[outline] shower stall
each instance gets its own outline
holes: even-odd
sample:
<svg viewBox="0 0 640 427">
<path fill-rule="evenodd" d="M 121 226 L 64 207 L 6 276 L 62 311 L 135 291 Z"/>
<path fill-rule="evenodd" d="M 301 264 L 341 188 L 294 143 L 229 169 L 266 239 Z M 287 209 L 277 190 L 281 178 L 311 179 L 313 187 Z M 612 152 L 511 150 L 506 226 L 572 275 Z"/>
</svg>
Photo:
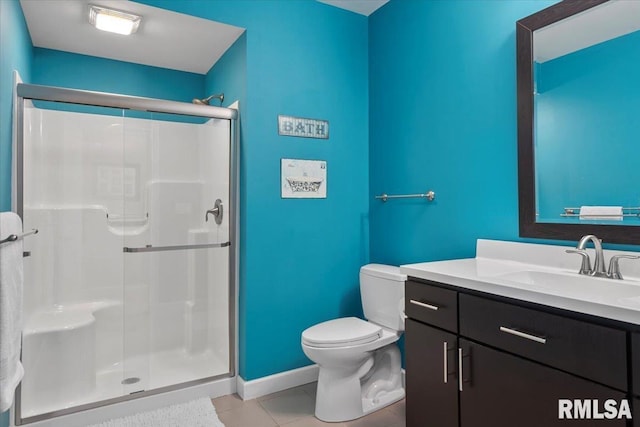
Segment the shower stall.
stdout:
<svg viewBox="0 0 640 427">
<path fill-rule="evenodd" d="M 233 376 L 235 356 L 235 262 L 237 110 L 226 108 L 51 87 L 20 84 L 17 88 L 16 207 L 26 230 L 37 229 L 38 233 L 24 241 L 24 323 L 22 360 L 26 372 L 16 400 L 16 424 L 23 424 Z"/>
</svg>

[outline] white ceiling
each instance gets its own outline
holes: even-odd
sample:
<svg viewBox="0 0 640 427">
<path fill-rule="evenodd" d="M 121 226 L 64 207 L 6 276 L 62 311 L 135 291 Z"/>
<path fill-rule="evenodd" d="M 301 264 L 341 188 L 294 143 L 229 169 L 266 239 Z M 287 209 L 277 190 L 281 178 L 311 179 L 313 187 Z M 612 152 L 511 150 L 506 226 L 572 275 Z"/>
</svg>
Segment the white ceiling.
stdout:
<svg viewBox="0 0 640 427">
<path fill-rule="evenodd" d="M 550 60 L 626 34 L 640 30 L 640 1 L 634 0 L 613 0 L 543 28 L 534 32 L 534 58 L 536 62 L 542 63 Z"/>
<path fill-rule="evenodd" d="M 34 46 L 123 61 L 201 74 L 206 74 L 212 66 L 237 39 L 245 30 L 237 27 L 124 0 L 20 0 Z M 142 21 L 137 32 L 129 37 L 97 30 L 88 21 L 88 3 L 95 5 L 107 7 L 142 16 Z"/>
<path fill-rule="evenodd" d="M 379 8 L 385 4 L 390 0 L 317 0 L 317 1 L 357 13 L 368 16 Z"/>
</svg>

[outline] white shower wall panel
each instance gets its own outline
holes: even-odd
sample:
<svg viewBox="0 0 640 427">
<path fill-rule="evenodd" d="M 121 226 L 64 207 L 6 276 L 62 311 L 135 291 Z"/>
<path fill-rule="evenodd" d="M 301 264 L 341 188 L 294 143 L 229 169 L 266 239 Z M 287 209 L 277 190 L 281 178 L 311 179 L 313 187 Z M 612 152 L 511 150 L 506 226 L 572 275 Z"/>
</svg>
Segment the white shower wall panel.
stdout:
<svg viewBox="0 0 640 427">
<path fill-rule="evenodd" d="M 30 142 L 24 145 L 25 167 L 25 195 L 30 198 L 25 203 L 48 206 L 53 205 L 103 205 L 110 212 L 122 213 L 122 185 L 117 185 L 121 178 L 123 151 L 123 117 L 92 114 L 72 113 L 61 111 L 32 108 L 25 110 L 25 140 Z M 99 170 L 114 171 L 109 182 L 98 179 Z M 37 176 L 37 185 L 31 185 Z"/>
<path fill-rule="evenodd" d="M 106 213 L 103 207 L 33 207 L 25 204 L 24 213 L 25 223 L 31 224 L 40 230 L 36 238 L 24 240 L 25 250 L 30 251 L 32 255 L 26 259 L 25 278 L 26 283 L 35 283 L 39 286 L 25 286 L 25 313 L 31 313 L 40 308 L 55 305 L 65 305 L 79 302 L 101 300 L 122 300 L 122 238 L 109 232 L 106 225 Z"/>
<path fill-rule="evenodd" d="M 219 361 L 229 361 L 229 346 L 222 346 L 218 344 L 230 340 L 229 333 L 229 307 L 230 301 L 229 288 L 224 286 L 215 286 L 210 288 L 208 295 L 208 303 L 209 323 L 210 327 L 208 333 L 209 338 L 208 343 Z M 226 281 L 223 283 L 228 283 L 229 279 L 229 254 L 232 249 L 226 248 L 211 250 L 209 269 L 210 278 L 214 278 L 218 281 Z"/>
<path fill-rule="evenodd" d="M 154 122 L 154 139 L 152 163 L 154 167 L 149 180 L 180 181 L 197 181 L 202 179 L 199 175 L 200 169 L 194 166 L 199 165 L 200 152 L 199 147 L 198 128 L 207 126 L 208 122 L 202 125 L 195 125 L 189 123 L 167 122 Z"/>
<path fill-rule="evenodd" d="M 221 199 L 225 210 L 221 224 L 216 227 L 216 241 L 224 242 L 229 240 L 229 201 L 230 147 L 230 122 L 225 120 L 211 119 L 206 125 L 198 128 L 199 135 L 198 139 L 201 155 L 198 159 L 199 174 L 204 182 L 202 200 L 209 201 L 208 209 L 212 208 L 216 199 Z"/>
</svg>

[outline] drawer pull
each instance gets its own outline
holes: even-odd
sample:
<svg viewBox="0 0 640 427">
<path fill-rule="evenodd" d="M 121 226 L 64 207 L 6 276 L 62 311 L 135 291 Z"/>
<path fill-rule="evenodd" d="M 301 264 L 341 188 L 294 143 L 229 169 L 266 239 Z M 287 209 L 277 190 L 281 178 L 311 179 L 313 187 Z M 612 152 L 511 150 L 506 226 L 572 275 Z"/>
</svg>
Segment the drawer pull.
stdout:
<svg viewBox="0 0 640 427">
<path fill-rule="evenodd" d="M 500 331 L 533 341 L 543 344 L 547 343 L 546 342 L 546 338 L 537 336 L 519 331 L 517 330 L 501 326 L 499 329 Z"/>
<path fill-rule="evenodd" d="M 421 302 L 411 299 L 410 302 L 412 304 L 417 305 L 421 307 L 427 308 L 431 310 L 437 311 L 439 308 L 437 306 Z"/>
<path fill-rule="evenodd" d="M 458 368 L 459 382 L 458 380 L 459 391 L 462 392 L 463 390 L 463 350 L 462 348 L 458 348 Z"/>
<path fill-rule="evenodd" d="M 447 343 L 446 340 L 443 344 L 444 349 L 443 350 L 443 359 L 444 379 L 444 383 L 447 384 L 448 380 L 448 364 Z"/>
</svg>

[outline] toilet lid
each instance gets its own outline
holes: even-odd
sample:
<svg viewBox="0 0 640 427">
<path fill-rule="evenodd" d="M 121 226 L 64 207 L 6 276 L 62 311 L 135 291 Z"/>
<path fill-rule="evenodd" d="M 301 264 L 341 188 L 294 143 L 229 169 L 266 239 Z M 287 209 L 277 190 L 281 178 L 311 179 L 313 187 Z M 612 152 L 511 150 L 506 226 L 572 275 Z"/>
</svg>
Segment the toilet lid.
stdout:
<svg viewBox="0 0 640 427">
<path fill-rule="evenodd" d="M 379 339 L 382 335 L 382 328 L 378 326 L 355 317 L 346 317 L 332 320 L 320 323 L 305 330 L 302 334 L 302 342 L 310 346 L 319 347 L 336 347 L 356 345 L 368 343 Z"/>
</svg>

